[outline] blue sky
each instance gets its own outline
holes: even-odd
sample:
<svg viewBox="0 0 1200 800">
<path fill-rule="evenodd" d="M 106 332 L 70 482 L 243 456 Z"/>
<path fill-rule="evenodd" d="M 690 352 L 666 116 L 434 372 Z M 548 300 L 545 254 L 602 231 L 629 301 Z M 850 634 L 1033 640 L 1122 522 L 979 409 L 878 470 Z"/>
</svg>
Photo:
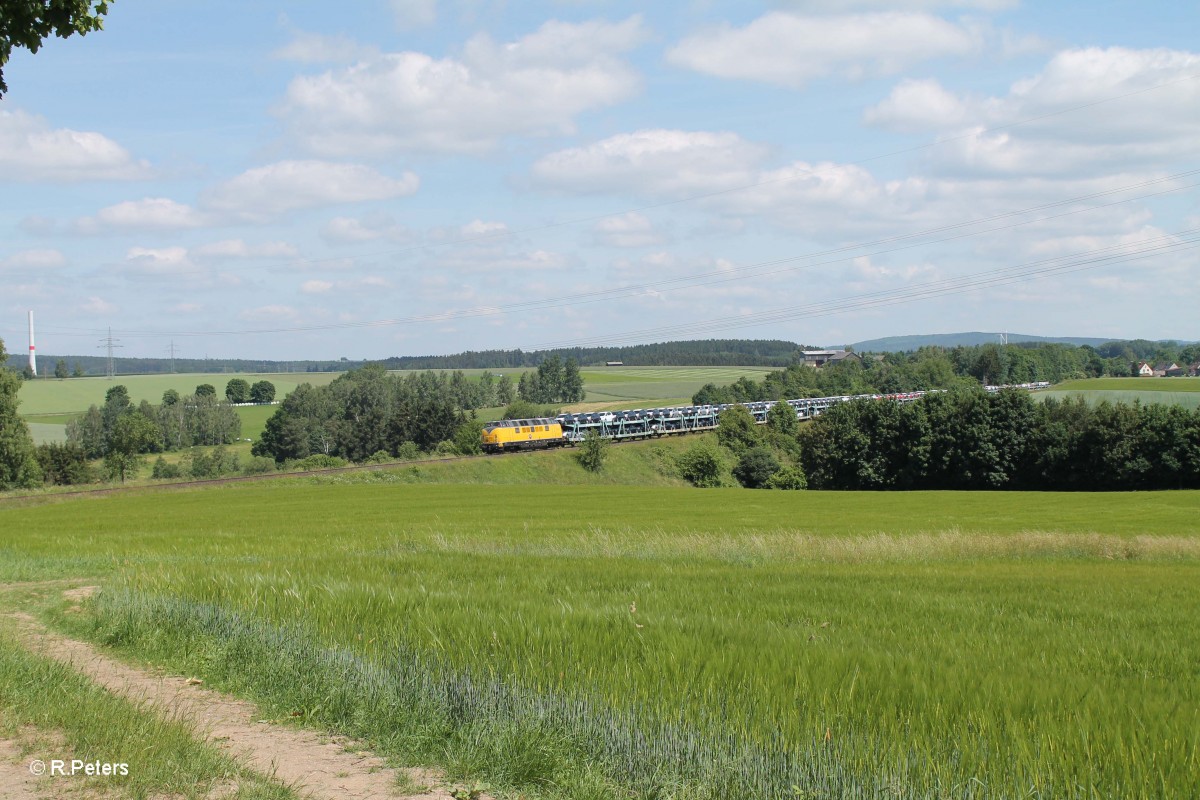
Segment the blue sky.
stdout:
<svg viewBox="0 0 1200 800">
<path fill-rule="evenodd" d="M 11 353 L 25 349 L 25 310 L 36 312 L 41 353 L 90 354 L 110 326 L 128 355 L 201 357 L 368 358 L 488 349 L 629 344 L 681 338 L 780 338 L 822 346 L 888 335 L 976 330 L 1130 338 L 1196 338 L 1200 163 L 1200 6 L 1178 2 L 1035 3 L 1006 0 L 781 0 L 775 3 L 432 0 L 273 3 L 116 0 L 102 33 L 48 42 L 36 56 L 17 50 L 4 71 L 11 91 L 0 103 L 0 334 Z"/>
</svg>

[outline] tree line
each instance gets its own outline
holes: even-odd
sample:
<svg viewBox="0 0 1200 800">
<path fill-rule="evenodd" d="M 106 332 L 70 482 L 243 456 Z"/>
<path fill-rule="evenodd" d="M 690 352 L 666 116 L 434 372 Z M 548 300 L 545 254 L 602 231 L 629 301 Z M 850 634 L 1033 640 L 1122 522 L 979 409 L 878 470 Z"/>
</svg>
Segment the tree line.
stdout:
<svg viewBox="0 0 1200 800">
<path fill-rule="evenodd" d="M 982 384 L 994 385 L 1017 384 L 1045 381 L 1055 383 L 1074 378 L 1097 377 L 1113 374 L 1129 375 L 1129 362 L 1121 356 L 1105 360 L 1094 347 L 1049 343 L 1024 343 L 1012 345 L 988 344 L 978 346 L 949 348 L 929 347 L 906 353 L 866 354 L 861 359 L 850 359 L 818 368 L 798 364 L 767 374 L 760 382 L 744 377 L 727 386 L 705 385 L 692 397 L 695 404 L 741 403 L 754 401 L 865 394 L 890 394 Z M 1180 358 L 1193 354 L 1190 348 L 1180 348 Z M 1196 345 L 1196 355 L 1200 358 L 1200 345 Z"/>
<path fill-rule="evenodd" d="M 1010 388 L 991 395 L 976 387 L 931 394 L 907 404 L 867 399 L 836 405 L 807 425 L 798 437 L 801 461 L 812 489 L 899 489 L 1117 491 L 1200 488 L 1200 409 L 1190 410 L 1179 406 L 1099 403 L 1093 407 L 1081 398 L 1037 401 L 1027 392 Z"/>
</svg>

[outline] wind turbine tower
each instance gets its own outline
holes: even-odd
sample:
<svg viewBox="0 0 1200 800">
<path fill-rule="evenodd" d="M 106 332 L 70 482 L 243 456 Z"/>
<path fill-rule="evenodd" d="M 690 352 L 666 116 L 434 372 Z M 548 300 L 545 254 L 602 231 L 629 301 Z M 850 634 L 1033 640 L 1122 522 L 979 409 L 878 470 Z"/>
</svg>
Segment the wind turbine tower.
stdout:
<svg viewBox="0 0 1200 800">
<path fill-rule="evenodd" d="M 34 330 L 34 318 L 33 311 L 29 309 L 28 316 L 29 359 L 29 368 L 33 376 L 37 376 L 36 356 Z"/>
</svg>

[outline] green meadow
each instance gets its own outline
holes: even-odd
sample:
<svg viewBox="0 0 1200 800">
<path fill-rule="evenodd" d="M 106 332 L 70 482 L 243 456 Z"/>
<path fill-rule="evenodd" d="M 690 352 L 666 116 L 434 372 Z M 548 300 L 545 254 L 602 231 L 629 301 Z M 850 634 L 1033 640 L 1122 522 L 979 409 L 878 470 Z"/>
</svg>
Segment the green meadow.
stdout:
<svg viewBox="0 0 1200 800">
<path fill-rule="evenodd" d="M 1097 378 L 1068 381 L 1056 385 L 1053 389 L 1036 393 L 1039 398 L 1053 397 L 1061 399 L 1081 396 L 1091 404 L 1102 402 L 1132 404 L 1136 402 L 1143 404 L 1160 404 L 1177 405 L 1187 408 L 1200 408 L 1200 379 L 1190 378 Z"/>
<path fill-rule="evenodd" d="M 409 485 L 402 469 L 394 481 L 289 480 L 256 485 L 0 504 L 0 581 L 88 576 L 104 587 L 85 615 L 54 615 L 58 626 L 259 701 L 273 713 L 363 737 L 387 753 L 536 797 L 774 798 L 897 797 L 1166 797 L 1192 794 L 1200 767 L 1198 746 L 1200 615 L 1200 494 L 828 493 L 698 490 L 679 486 Z"/>
</svg>

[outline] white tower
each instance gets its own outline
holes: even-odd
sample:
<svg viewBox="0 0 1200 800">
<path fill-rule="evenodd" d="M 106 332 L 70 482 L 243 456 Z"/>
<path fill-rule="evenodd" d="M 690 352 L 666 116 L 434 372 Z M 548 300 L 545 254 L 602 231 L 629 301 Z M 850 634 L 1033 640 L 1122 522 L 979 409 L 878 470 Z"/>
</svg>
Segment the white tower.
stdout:
<svg viewBox="0 0 1200 800">
<path fill-rule="evenodd" d="M 33 311 L 29 309 L 28 314 L 29 357 L 29 368 L 33 376 L 37 376 L 36 356 L 34 332 L 34 320 Z"/>
</svg>

